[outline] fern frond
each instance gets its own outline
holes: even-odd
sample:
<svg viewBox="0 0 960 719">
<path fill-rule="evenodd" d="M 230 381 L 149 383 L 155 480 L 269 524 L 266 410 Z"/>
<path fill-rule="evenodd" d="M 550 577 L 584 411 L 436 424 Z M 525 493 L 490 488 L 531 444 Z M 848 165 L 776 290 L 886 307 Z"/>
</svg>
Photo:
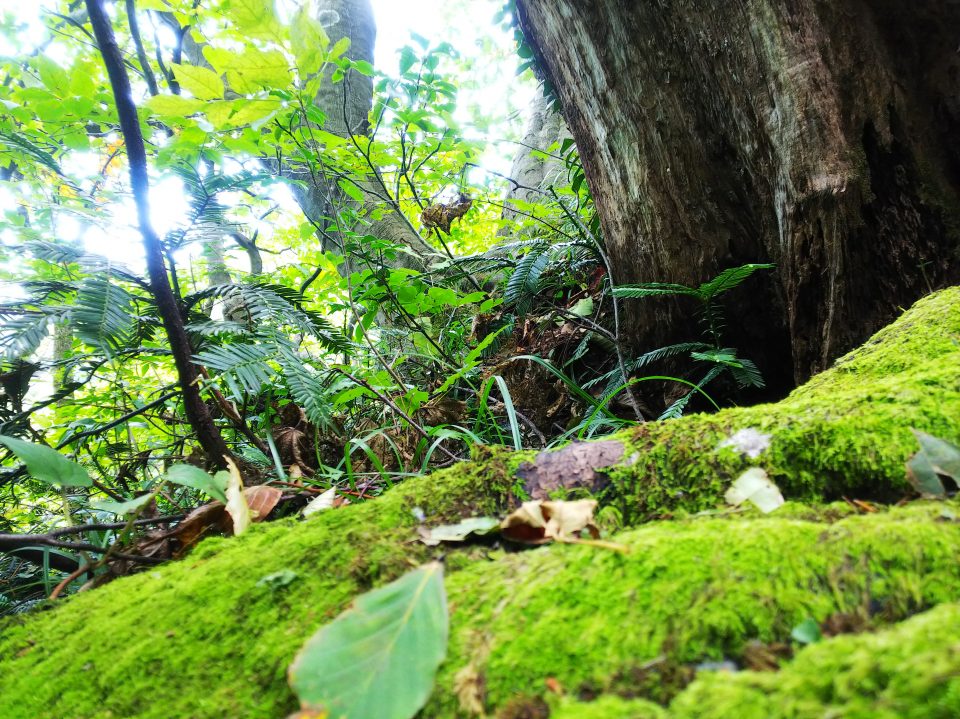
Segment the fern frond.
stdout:
<svg viewBox="0 0 960 719">
<path fill-rule="evenodd" d="M 266 343 L 237 343 L 211 348 L 198 353 L 194 357 L 195 362 L 222 373 L 228 373 L 236 378 L 244 391 L 251 395 L 257 394 L 265 384 L 269 383 L 275 372 L 268 362 L 277 357 L 277 346 L 267 341 Z"/>
<path fill-rule="evenodd" d="M 241 337 L 249 336 L 251 332 L 246 326 L 240 323 L 224 320 L 220 321 L 214 320 L 201 320 L 203 321 L 192 322 L 186 325 L 185 329 L 189 332 L 201 338 L 210 338 L 228 335 L 230 336 Z"/>
<path fill-rule="evenodd" d="M 711 346 L 701 342 L 679 343 L 658 348 L 624 363 L 627 373 L 632 373 L 652 363 L 680 355 L 707 349 Z M 620 369 L 617 368 L 584 384 L 584 388 L 589 388 L 605 381 L 621 382 Z"/>
<path fill-rule="evenodd" d="M 774 264 L 746 264 L 739 267 L 726 269 L 711 280 L 700 285 L 695 292 L 698 297 L 706 303 L 716 296 L 732 289 L 740 284 L 758 270 L 774 268 Z"/>
<path fill-rule="evenodd" d="M 19 133 L 8 131 L 0 131 L 0 145 L 15 153 L 26 156 L 62 177 L 65 177 L 57 161 L 52 154 Z"/>
<path fill-rule="evenodd" d="M 282 371 L 282 375 L 292 398 L 304 411 L 311 423 L 321 428 L 328 428 L 333 425 L 331 408 L 330 393 L 321 376 L 315 372 L 290 350 L 280 352 L 278 358 Z"/>
<path fill-rule="evenodd" d="M 35 258 L 54 264 L 70 264 L 78 261 L 87 254 L 83 249 L 61 242 L 54 242 L 39 240 L 32 240 L 23 244 L 23 248 Z"/>
<path fill-rule="evenodd" d="M 263 282 L 255 282 L 244 284 L 233 283 L 213 286 L 189 295 L 185 300 L 188 308 L 209 299 L 235 300 L 242 305 L 254 327 L 291 327 L 296 332 L 314 337 L 326 349 L 340 353 L 349 353 L 353 346 L 346 336 L 320 313 L 304 307 L 304 297 L 296 290 L 281 285 Z"/>
<path fill-rule="evenodd" d="M 5 320 L 0 328 L 0 347 L 5 358 L 12 359 L 24 357 L 33 353 L 48 335 L 51 316 L 44 312 L 33 312 L 27 313 L 17 312 L 17 315 Z M 7 314 L 0 308 L 0 318 Z"/>
<path fill-rule="evenodd" d="M 739 359 L 740 367 L 730 367 L 730 372 L 740 388 L 753 387 L 761 389 L 765 387 L 765 382 L 760 371 L 751 360 L 743 359 Z"/>
<path fill-rule="evenodd" d="M 694 388 L 670 405 L 657 419 L 662 420 L 679 418 L 682 414 L 693 395 L 704 387 L 723 372 L 724 368 L 722 365 L 714 365 Z"/>
<path fill-rule="evenodd" d="M 125 289 L 103 277 L 89 277 L 84 280 L 79 287 L 75 304 L 71 307 L 69 315 L 71 324 L 81 340 L 108 353 L 129 345 L 136 325 L 136 319 L 132 297 Z"/>
<path fill-rule="evenodd" d="M 682 284 L 670 283 L 640 283 L 642 284 L 624 285 L 614 287 L 613 292 L 613 296 L 617 298 L 642 298 L 656 296 L 670 296 L 675 295 L 698 296 L 697 290 Z"/>
<path fill-rule="evenodd" d="M 548 243 L 540 243 L 540 247 L 534 248 L 519 261 L 507 284 L 504 294 L 505 303 L 509 306 L 515 306 L 520 314 L 527 311 L 538 289 L 542 274 L 550 262 L 549 247 Z"/>
</svg>

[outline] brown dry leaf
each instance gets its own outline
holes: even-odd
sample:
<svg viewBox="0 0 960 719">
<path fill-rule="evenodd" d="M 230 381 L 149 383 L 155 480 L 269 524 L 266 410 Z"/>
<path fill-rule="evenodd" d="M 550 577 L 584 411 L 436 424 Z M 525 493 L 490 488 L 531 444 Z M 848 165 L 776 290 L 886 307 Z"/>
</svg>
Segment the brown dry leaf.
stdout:
<svg viewBox="0 0 960 719">
<path fill-rule="evenodd" d="M 276 506 L 282 496 L 282 492 L 279 488 L 262 485 L 250 487 L 243 490 L 243 495 L 250 510 L 252 522 L 260 522 L 264 520 Z"/>
<path fill-rule="evenodd" d="M 457 200 L 447 203 L 440 203 L 428 206 L 422 212 L 420 218 L 425 228 L 436 228 L 448 234 L 450 233 L 451 225 L 453 221 L 462 217 L 472 207 L 472 199 L 464 194 L 460 194 Z"/>
<path fill-rule="evenodd" d="M 516 541 L 532 543 L 548 541 L 545 534 L 546 520 L 543 516 L 541 507 L 542 501 L 533 501 L 523 503 L 520 508 L 508 515 L 501 523 L 501 532 L 504 537 Z"/>
<path fill-rule="evenodd" d="M 593 521 L 593 514 L 597 505 L 596 500 L 577 500 L 575 501 L 533 501 L 523 503 L 520 508 L 506 517 L 501 524 L 502 534 L 512 540 L 526 542 L 541 542 L 553 540 L 565 542 L 576 541 L 580 531 L 587 529 L 595 539 L 599 533 Z"/>
<path fill-rule="evenodd" d="M 559 696 L 564 696 L 564 690 L 562 685 L 556 677 L 547 677 L 545 680 L 545 685 L 548 691 Z"/>
<path fill-rule="evenodd" d="M 212 531 L 222 531 L 225 518 L 225 507 L 219 500 L 202 505 L 190 512 L 187 516 L 171 533 L 178 541 L 180 545 L 176 556 L 180 556 L 195 545 L 201 539 Z"/>
<path fill-rule="evenodd" d="M 577 539 L 581 531 L 587 529 L 594 539 L 599 538 L 599 531 L 593 521 L 594 512 L 597 506 L 597 500 L 579 500 L 575 501 L 546 501 L 541 504 L 542 515 L 546 519 L 545 536 L 560 541 L 569 541 Z"/>
</svg>

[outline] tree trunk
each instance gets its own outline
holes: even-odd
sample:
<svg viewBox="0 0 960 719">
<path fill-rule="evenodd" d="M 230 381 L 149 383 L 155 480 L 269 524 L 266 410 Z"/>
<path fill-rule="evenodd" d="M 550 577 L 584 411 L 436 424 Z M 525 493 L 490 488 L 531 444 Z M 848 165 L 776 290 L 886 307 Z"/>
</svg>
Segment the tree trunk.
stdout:
<svg viewBox="0 0 960 719">
<path fill-rule="evenodd" d="M 567 171 L 563 161 L 559 157 L 559 149 L 549 154 L 548 149 L 556 143 L 561 143 L 570 136 L 562 115 L 551 105 L 549 97 L 539 90 L 530 105 L 529 116 L 523 138 L 514 157 L 509 178 L 517 184 L 506 195 L 502 216 L 504 220 L 522 221 L 529 212 L 517 212 L 516 202 L 538 205 L 552 199 L 547 193 L 547 188 L 564 184 L 567 179 Z M 513 234 L 516 228 L 510 226 L 504 226 L 497 234 L 502 235 Z M 538 229 L 534 224 L 531 229 Z"/>
<path fill-rule="evenodd" d="M 730 266 L 766 260 L 777 264 L 775 274 L 730 294 L 730 341 L 756 359 L 773 383 L 787 386 L 825 367 L 918 296 L 959 276 L 958 248 L 960 169 L 960 58 L 956 51 L 960 4 L 931 0 L 906 3 L 883 0 L 688 0 L 575 2 L 571 0 L 517 0 L 518 20 L 544 72 L 557 91 L 593 191 L 618 284 L 657 281 L 697 285 Z M 628 324 L 640 350 L 692 337 L 688 308 L 674 301 L 628 300 Z"/>
</svg>

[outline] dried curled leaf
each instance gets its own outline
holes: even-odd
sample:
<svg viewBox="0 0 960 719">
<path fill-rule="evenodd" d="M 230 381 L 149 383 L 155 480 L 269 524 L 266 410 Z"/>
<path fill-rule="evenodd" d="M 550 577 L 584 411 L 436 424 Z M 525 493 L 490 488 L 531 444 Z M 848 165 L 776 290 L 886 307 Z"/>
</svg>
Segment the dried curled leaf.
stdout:
<svg viewBox="0 0 960 719">
<path fill-rule="evenodd" d="M 247 529 L 252 521 L 251 511 L 244 494 L 241 476 L 235 463 L 229 457 L 225 457 L 229 472 L 229 477 L 225 493 L 227 499 L 226 510 L 233 520 L 233 529 L 234 535 L 239 535 Z"/>
<path fill-rule="evenodd" d="M 506 517 L 500 525 L 503 536 L 511 540 L 530 543 L 540 543 L 553 540 L 564 542 L 576 541 L 580 532 L 586 529 L 596 539 L 600 534 L 592 519 L 597 505 L 595 500 L 559 501 L 537 501 L 524 502 L 520 508 Z"/>
<path fill-rule="evenodd" d="M 468 196 L 461 193 L 456 201 L 448 203 L 440 203 L 428 206 L 421 213 L 421 221 L 426 228 L 436 228 L 447 234 L 450 233 L 451 225 L 453 221 L 462 217 L 472 207 L 472 199 Z"/>
</svg>

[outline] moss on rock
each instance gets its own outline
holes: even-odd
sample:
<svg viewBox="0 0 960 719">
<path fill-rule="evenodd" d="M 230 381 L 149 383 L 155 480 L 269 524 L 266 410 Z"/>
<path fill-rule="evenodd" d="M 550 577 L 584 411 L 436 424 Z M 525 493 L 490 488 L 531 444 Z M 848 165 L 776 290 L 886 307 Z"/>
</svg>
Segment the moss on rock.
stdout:
<svg viewBox="0 0 960 719">
<path fill-rule="evenodd" d="M 846 516 L 846 508 L 793 506 L 773 517 L 700 517 L 648 524 L 615 537 L 632 548 L 628 556 L 588 547 L 557 546 L 510 554 L 473 546 L 449 552 L 447 561 L 452 623 L 450 654 L 424 717 L 462 716 L 454 676 L 467 666 L 482 680 L 483 700 L 492 712 L 530 695 L 545 703 L 549 678 L 580 698 L 600 697 L 601 706 L 641 707 L 634 694 L 665 702 L 691 679 L 696 661 L 740 658 L 748 641 L 785 642 L 793 625 L 809 616 L 821 621 L 842 612 L 877 627 L 956 598 L 960 592 L 960 525 L 940 519 L 937 505 L 920 503 L 874 516 Z M 279 717 L 296 706 L 285 680 L 286 667 L 306 637 L 369 587 L 384 583 L 436 553 L 416 541 L 415 507 L 434 525 L 475 514 L 500 514 L 517 499 L 517 468 L 535 455 L 485 449 L 475 460 L 401 484 L 376 501 L 328 512 L 305 522 L 287 521 L 257 526 L 242 538 L 206 540 L 187 558 L 69 599 L 53 609 L 0 624 L 0 715 L 6 719 L 146 717 Z M 866 345 L 780 403 L 643 426 L 615 435 L 627 448 L 605 497 L 627 527 L 648 519 L 714 507 L 737 472 L 754 463 L 765 467 L 790 498 L 810 501 L 842 494 L 882 497 L 903 492 L 903 462 L 916 449 L 910 426 L 957 441 L 960 434 L 960 288 L 929 297 Z M 771 447 L 754 461 L 717 447 L 724 438 L 744 427 L 772 433 Z M 260 580 L 284 569 L 297 574 L 285 587 Z M 686 697 L 710 684 L 703 677 L 675 700 L 680 712 Z"/>
</svg>

